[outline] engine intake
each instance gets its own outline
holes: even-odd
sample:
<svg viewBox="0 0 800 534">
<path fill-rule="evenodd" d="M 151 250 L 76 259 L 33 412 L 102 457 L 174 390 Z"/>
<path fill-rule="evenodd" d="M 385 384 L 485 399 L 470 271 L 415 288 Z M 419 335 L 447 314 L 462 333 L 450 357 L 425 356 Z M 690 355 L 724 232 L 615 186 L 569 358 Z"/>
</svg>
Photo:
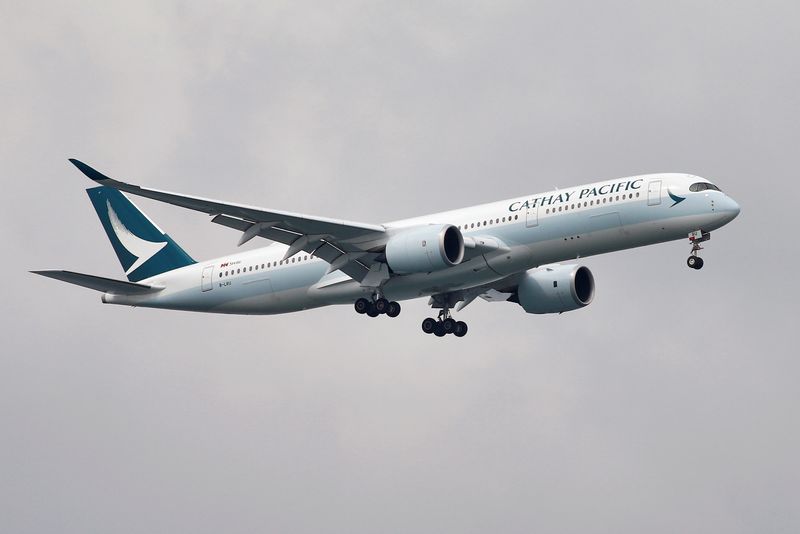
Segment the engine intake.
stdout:
<svg viewBox="0 0 800 534">
<path fill-rule="evenodd" d="M 572 265 L 552 265 L 528 271 L 518 287 L 517 294 L 517 300 L 526 312 L 536 314 L 559 313 L 570 311 L 584 307 L 591 303 L 594 297 L 595 287 L 593 275 L 587 267 Z"/>
<path fill-rule="evenodd" d="M 445 224 L 417 227 L 404 230 L 390 238 L 386 245 L 385 253 L 388 265 L 395 272 L 399 274 L 406 274 L 437 271 L 460 263 L 464 256 L 464 239 L 459 229 L 452 225 Z"/>
</svg>

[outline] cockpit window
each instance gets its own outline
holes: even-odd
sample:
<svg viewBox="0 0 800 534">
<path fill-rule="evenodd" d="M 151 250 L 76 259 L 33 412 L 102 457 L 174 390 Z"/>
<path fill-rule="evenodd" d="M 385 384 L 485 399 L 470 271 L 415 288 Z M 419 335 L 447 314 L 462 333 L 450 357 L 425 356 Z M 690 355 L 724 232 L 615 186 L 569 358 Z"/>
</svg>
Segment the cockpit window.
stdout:
<svg viewBox="0 0 800 534">
<path fill-rule="evenodd" d="M 692 192 L 697 192 L 707 190 L 712 190 L 721 191 L 716 185 L 706 182 L 698 182 L 693 184 L 688 188 Z"/>
</svg>

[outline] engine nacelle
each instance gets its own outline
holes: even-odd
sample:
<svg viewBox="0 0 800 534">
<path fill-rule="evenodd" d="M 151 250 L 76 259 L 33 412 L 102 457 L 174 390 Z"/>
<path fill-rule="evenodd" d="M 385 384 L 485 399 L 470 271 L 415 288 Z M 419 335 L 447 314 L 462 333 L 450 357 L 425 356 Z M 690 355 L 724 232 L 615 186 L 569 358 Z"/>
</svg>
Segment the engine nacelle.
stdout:
<svg viewBox="0 0 800 534">
<path fill-rule="evenodd" d="M 594 298 L 595 286 L 593 275 L 587 267 L 574 265 L 552 265 L 528 271 L 518 287 L 517 298 L 519 303 L 527 313 L 541 314 L 566 312 L 589 305 Z"/>
<path fill-rule="evenodd" d="M 391 237 L 385 247 L 386 260 L 390 268 L 398 274 L 405 274 L 437 271 L 460 263 L 464 256 L 464 239 L 459 229 L 452 225 L 445 224 L 441 225 L 431 225 L 407 229 Z"/>
</svg>

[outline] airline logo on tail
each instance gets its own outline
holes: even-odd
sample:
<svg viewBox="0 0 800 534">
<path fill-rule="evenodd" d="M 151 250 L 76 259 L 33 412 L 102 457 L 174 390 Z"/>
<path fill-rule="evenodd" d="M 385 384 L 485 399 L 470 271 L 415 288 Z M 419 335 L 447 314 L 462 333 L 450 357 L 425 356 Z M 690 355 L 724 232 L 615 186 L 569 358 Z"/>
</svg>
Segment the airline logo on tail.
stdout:
<svg viewBox="0 0 800 534">
<path fill-rule="evenodd" d="M 131 254 L 138 258 L 127 270 L 126 275 L 134 271 L 150 259 L 167 245 L 167 241 L 159 242 L 154 242 L 145 240 L 137 236 L 126 227 L 119 218 L 108 200 L 106 200 L 108 215 L 112 229 L 122 246 Z"/>
</svg>

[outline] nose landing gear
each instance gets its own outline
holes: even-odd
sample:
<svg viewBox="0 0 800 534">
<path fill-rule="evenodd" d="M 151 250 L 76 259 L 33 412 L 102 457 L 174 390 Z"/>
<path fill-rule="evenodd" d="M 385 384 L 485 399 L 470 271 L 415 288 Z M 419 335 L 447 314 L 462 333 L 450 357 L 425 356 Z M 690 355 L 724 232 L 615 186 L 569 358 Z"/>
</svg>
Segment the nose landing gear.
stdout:
<svg viewBox="0 0 800 534">
<path fill-rule="evenodd" d="M 698 254 L 700 250 L 703 250 L 699 243 L 710 240 L 711 236 L 710 232 L 704 232 L 700 230 L 689 233 L 689 240 L 692 245 L 691 254 L 687 260 L 687 266 L 693 269 L 699 270 L 703 267 L 704 263 L 703 259 Z"/>
</svg>

